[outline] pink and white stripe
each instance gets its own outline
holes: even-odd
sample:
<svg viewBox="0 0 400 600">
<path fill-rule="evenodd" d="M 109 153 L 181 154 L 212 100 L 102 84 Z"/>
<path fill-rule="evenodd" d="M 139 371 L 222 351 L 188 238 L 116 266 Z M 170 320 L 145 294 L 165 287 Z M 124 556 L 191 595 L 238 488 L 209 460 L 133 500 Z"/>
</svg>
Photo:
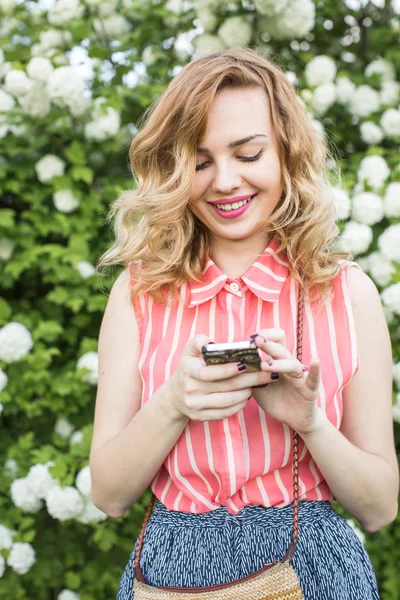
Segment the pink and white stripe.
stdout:
<svg viewBox="0 0 400 600">
<path fill-rule="evenodd" d="M 232 417 L 218 421 L 198 422 L 190 421 L 151 484 L 153 491 L 168 509 L 194 513 L 208 512 L 226 504 L 229 512 L 236 513 L 245 505 L 284 506 L 292 501 L 292 433 L 287 426 L 269 417 L 252 397 L 244 409 Z M 201 283 L 186 283 L 181 289 L 180 300 L 175 307 L 155 303 L 147 293 L 135 301 L 135 311 L 141 335 L 141 353 L 139 365 L 143 383 L 142 404 L 159 388 L 178 366 L 184 345 L 191 338 L 200 333 L 210 336 L 216 342 L 239 341 L 264 328 L 280 327 L 285 329 L 287 348 L 295 354 L 298 284 L 290 277 L 286 256 L 275 256 L 276 244 L 272 243 L 242 277 L 231 280 L 208 258 Z M 347 271 L 354 263 L 341 262 L 341 271 L 334 281 L 332 297 L 321 310 L 316 304 L 305 302 L 303 334 L 303 361 L 306 365 L 312 357 L 318 356 L 321 362 L 322 379 L 319 402 L 333 424 L 339 429 L 343 411 L 342 390 L 358 369 L 357 342 L 347 282 Z M 300 491 L 302 500 L 330 500 L 331 492 L 306 447 L 300 442 Z M 234 281 L 239 285 L 239 291 L 231 291 L 229 286 Z M 133 264 L 129 264 L 132 283 L 134 278 Z"/>
</svg>

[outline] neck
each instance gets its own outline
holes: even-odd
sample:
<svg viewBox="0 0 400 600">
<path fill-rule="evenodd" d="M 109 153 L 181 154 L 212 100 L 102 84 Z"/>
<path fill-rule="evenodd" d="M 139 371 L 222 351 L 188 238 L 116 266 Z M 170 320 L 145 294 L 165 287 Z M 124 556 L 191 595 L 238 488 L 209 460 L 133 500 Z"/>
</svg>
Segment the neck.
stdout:
<svg viewBox="0 0 400 600">
<path fill-rule="evenodd" d="M 211 250 L 210 255 L 215 264 L 230 278 L 234 279 L 245 273 L 263 252 L 269 243 L 269 239 L 268 235 L 261 232 L 259 236 L 254 236 L 250 239 L 236 240 L 229 240 L 218 238 L 213 238 L 211 242 Z"/>
</svg>

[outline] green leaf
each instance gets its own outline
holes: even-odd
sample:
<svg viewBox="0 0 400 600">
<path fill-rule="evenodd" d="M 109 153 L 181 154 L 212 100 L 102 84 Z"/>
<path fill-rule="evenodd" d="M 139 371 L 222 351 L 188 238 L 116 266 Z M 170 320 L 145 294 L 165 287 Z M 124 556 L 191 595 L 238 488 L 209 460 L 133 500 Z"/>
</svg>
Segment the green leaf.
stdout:
<svg viewBox="0 0 400 600">
<path fill-rule="evenodd" d="M 0 227 L 6 229 L 10 229 L 14 227 L 15 212 L 11 209 L 6 209 L 2 208 L 0 212 Z"/>
<path fill-rule="evenodd" d="M 67 150 L 65 151 L 65 155 L 72 164 L 77 165 L 86 165 L 86 156 L 84 148 L 78 141 L 74 140 Z"/>
<path fill-rule="evenodd" d="M 68 571 L 65 576 L 65 581 L 66 587 L 71 589 L 74 590 L 78 590 L 80 586 L 81 582 L 81 578 L 80 575 L 74 572 L 70 571 Z"/>
<path fill-rule="evenodd" d="M 70 175 L 74 181 L 82 181 L 88 184 L 90 184 L 93 182 L 94 174 L 93 170 L 87 167 L 81 166 L 73 166 L 70 170 Z"/>
</svg>

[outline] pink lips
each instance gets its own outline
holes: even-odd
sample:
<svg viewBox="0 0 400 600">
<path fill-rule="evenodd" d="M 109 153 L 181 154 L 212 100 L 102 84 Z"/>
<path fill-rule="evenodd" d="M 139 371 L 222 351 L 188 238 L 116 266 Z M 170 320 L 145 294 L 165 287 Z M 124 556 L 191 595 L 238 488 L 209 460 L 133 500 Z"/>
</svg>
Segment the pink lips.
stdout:
<svg viewBox="0 0 400 600">
<path fill-rule="evenodd" d="M 249 198 L 248 202 L 242 206 L 238 208 L 233 210 L 227 211 L 220 209 L 214 203 L 214 210 L 222 217 L 226 219 L 230 219 L 235 218 L 243 214 L 247 209 L 256 195 L 255 193 L 253 196 L 240 196 L 230 199 L 229 202 L 226 200 L 222 201 L 218 201 L 218 204 L 231 204 Z"/>
</svg>

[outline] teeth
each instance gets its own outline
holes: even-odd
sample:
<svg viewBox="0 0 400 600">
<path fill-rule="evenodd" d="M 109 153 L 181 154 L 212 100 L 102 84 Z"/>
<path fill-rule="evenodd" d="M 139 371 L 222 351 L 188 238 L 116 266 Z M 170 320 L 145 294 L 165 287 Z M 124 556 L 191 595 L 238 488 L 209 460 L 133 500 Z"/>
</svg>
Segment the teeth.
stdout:
<svg viewBox="0 0 400 600">
<path fill-rule="evenodd" d="M 249 202 L 251 198 L 237 202 L 232 203 L 234 204 L 218 204 L 216 205 L 220 210 L 227 211 L 235 210 Z"/>
</svg>

